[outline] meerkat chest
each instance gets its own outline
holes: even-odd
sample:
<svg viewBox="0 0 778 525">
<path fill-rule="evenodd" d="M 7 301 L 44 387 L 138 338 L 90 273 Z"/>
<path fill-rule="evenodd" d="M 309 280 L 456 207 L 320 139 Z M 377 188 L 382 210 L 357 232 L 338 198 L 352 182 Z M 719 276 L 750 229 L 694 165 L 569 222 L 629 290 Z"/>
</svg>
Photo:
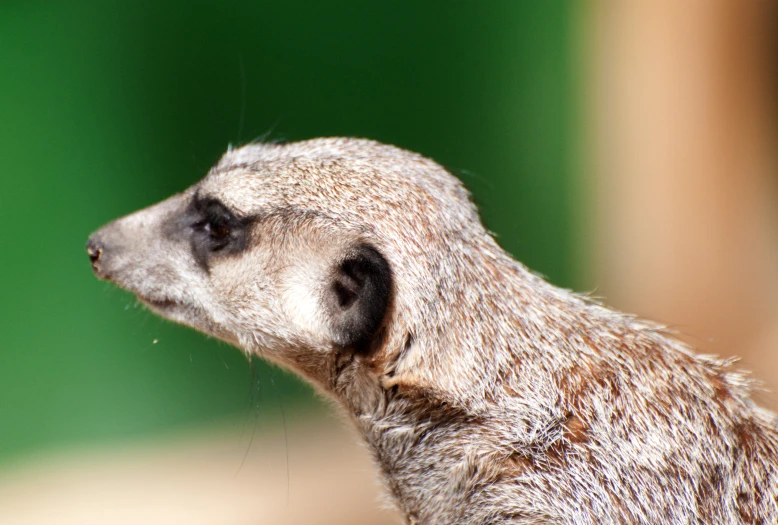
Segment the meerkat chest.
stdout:
<svg viewBox="0 0 778 525">
<path fill-rule="evenodd" d="M 441 413 L 429 412 L 425 418 L 409 417 L 395 417 L 372 421 L 361 427 L 381 471 L 386 486 L 409 523 L 432 524 L 471 523 L 475 524 L 508 523 L 517 516 L 546 514 L 532 499 L 521 494 L 525 487 L 541 481 L 542 473 L 535 471 L 528 447 L 520 432 L 507 428 L 504 423 L 511 416 L 491 417 L 447 413 L 444 418 Z"/>
</svg>

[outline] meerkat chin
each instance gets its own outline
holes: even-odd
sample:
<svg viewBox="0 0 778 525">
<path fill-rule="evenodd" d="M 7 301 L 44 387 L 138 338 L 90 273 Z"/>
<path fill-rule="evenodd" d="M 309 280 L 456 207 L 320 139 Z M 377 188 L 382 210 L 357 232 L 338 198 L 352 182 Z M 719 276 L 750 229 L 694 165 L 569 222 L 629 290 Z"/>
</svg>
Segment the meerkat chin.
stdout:
<svg viewBox="0 0 778 525">
<path fill-rule="evenodd" d="M 749 382 L 719 361 L 698 355 L 654 325 L 623 315 L 546 283 L 510 257 L 487 232 L 461 183 L 436 163 L 416 154 L 367 140 L 335 138 L 287 144 L 253 144 L 227 152 L 200 183 L 160 203 L 108 224 L 90 237 L 87 248 L 95 274 L 136 294 L 155 313 L 222 339 L 297 372 L 342 405 L 369 446 L 389 493 L 409 524 L 585 524 L 778 523 L 778 425 L 776 417 L 749 400 Z"/>
</svg>

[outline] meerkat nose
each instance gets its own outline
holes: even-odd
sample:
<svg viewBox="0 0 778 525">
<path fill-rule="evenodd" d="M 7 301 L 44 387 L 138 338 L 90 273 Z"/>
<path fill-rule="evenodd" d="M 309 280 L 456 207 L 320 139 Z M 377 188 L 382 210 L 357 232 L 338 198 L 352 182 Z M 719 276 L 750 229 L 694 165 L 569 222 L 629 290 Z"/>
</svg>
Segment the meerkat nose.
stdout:
<svg viewBox="0 0 778 525">
<path fill-rule="evenodd" d="M 99 277 L 101 277 L 101 266 L 99 263 L 104 251 L 104 244 L 93 236 L 88 241 L 86 245 L 86 250 L 91 262 L 94 273 Z"/>
<path fill-rule="evenodd" d="M 93 265 L 98 261 L 102 253 L 102 247 L 95 240 L 90 238 L 86 245 L 86 250 L 88 254 Z"/>
</svg>

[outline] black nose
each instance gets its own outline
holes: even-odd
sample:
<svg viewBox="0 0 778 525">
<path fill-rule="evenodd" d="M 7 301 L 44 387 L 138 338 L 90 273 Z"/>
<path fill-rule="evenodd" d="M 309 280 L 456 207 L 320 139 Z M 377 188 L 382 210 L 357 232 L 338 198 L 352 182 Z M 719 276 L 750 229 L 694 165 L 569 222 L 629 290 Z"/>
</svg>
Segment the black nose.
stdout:
<svg viewBox="0 0 778 525">
<path fill-rule="evenodd" d="M 91 237 L 86 244 L 86 250 L 89 256 L 92 266 L 94 272 L 99 274 L 99 265 L 100 259 L 103 253 L 104 249 L 103 245 L 97 240 Z"/>
</svg>

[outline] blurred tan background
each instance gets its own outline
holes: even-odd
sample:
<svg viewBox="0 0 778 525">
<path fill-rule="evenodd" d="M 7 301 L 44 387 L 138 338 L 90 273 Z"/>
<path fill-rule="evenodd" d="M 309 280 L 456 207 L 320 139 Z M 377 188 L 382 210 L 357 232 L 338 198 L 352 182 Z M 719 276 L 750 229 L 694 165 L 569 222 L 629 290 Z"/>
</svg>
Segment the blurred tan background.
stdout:
<svg viewBox="0 0 778 525">
<path fill-rule="evenodd" d="M 593 282 L 610 305 L 666 324 L 702 352 L 743 358 L 737 366 L 751 370 L 770 392 L 757 395 L 760 401 L 776 410 L 778 404 L 778 292 L 778 170 L 776 61 L 776 6 L 774 2 L 728 0 L 677 2 L 660 0 L 649 2 L 592 2 L 587 34 L 590 53 L 586 124 L 594 133 L 585 139 L 591 162 L 588 181 L 593 182 L 591 223 L 587 225 L 596 240 L 591 254 Z"/>
<path fill-rule="evenodd" d="M 505 248 L 558 285 L 601 296 L 606 304 L 664 323 L 702 352 L 742 357 L 740 365 L 764 383 L 759 402 L 778 409 L 778 129 L 775 2 L 757 0 L 524 2 L 371 5 L 349 0 L 328 3 L 236 1 L 222 7 L 203 2 L 131 3 L 78 0 L 66 5 L 44 0 L 0 4 L 0 155 L 6 162 L 0 189 L 4 230 L 0 372 L 0 524 L 399 524 L 384 504 L 368 454 L 333 409 L 288 375 L 255 361 L 250 367 L 239 351 L 151 317 L 128 296 L 92 279 L 82 247 L 88 233 L 107 220 L 165 197 L 197 180 L 227 145 L 261 137 L 295 139 L 324 135 L 366 136 L 419 151 L 450 167 L 472 191 L 486 222 Z"/>
</svg>

